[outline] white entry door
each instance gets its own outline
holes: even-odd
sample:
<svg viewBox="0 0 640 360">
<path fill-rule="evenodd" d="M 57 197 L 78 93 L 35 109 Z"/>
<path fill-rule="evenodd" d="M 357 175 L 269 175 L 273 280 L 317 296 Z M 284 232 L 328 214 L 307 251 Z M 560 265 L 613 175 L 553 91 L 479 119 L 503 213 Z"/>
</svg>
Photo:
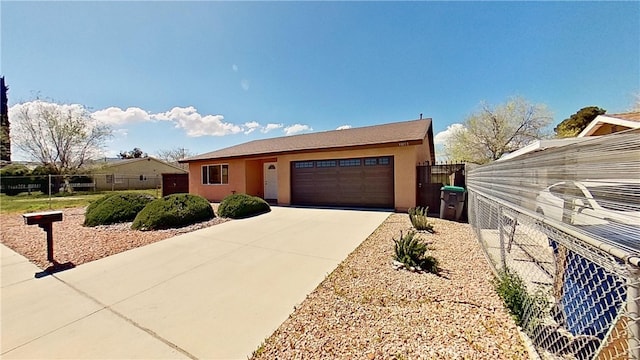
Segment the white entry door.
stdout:
<svg viewBox="0 0 640 360">
<path fill-rule="evenodd" d="M 277 170 L 277 163 L 273 162 L 264 163 L 264 198 L 267 199 L 274 199 L 274 200 L 278 198 Z"/>
</svg>

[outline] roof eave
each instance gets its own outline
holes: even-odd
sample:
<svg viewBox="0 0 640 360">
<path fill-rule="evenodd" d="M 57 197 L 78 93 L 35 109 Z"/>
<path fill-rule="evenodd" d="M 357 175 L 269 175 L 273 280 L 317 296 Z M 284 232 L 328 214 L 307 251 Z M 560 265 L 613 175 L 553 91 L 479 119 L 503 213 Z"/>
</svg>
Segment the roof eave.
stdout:
<svg viewBox="0 0 640 360">
<path fill-rule="evenodd" d="M 186 163 L 211 160 L 230 160 L 244 158 L 264 158 L 284 155 L 306 153 L 314 153 L 332 151 L 354 150 L 365 149 L 399 147 L 421 145 L 425 139 L 422 139 L 415 139 L 372 144 L 334 146 L 322 148 L 302 149 L 266 152 L 251 154 L 242 154 L 226 156 L 193 158 L 185 159 L 178 161 L 181 163 Z"/>
</svg>

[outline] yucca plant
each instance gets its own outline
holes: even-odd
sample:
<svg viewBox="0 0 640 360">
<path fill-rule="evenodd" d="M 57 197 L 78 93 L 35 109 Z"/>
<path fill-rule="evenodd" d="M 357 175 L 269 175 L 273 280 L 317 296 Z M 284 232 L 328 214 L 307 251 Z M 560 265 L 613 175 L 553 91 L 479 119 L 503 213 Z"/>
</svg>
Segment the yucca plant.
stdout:
<svg viewBox="0 0 640 360">
<path fill-rule="evenodd" d="M 408 268 L 412 267 L 415 268 L 417 267 L 423 270 L 434 273 L 438 273 L 438 261 L 432 256 L 426 256 L 427 245 L 418 238 L 415 231 L 409 231 L 405 236 L 401 231 L 399 240 L 393 239 L 395 244 L 394 247 L 395 253 L 394 257 L 396 261 L 403 263 Z"/>
<path fill-rule="evenodd" d="M 433 224 L 429 222 L 428 215 L 428 207 L 421 207 L 417 206 L 419 207 L 414 207 L 409 209 L 408 211 L 411 222 L 414 228 L 419 231 L 426 231 L 432 233 L 434 232 L 434 228 Z"/>
</svg>

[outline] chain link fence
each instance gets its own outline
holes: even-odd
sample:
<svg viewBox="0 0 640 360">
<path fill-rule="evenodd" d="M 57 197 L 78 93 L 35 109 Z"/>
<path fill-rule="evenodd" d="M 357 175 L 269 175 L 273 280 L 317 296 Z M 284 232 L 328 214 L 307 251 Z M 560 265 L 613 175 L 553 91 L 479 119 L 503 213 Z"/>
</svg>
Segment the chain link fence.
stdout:
<svg viewBox="0 0 640 360">
<path fill-rule="evenodd" d="M 640 359 L 640 322 L 638 316 L 640 294 L 640 135 L 631 133 L 596 138 L 540 151 L 544 143 L 535 151 L 510 159 L 467 170 L 467 182 L 469 201 L 469 220 L 499 279 L 510 279 L 508 293 L 516 320 L 531 340 L 539 355 L 545 359 Z"/>
<path fill-rule="evenodd" d="M 19 176 L 4 176 L 0 177 L 0 192 L 9 195 L 17 195 L 21 193 L 39 193 L 52 195 L 65 192 L 69 193 L 80 192 L 135 190 L 161 189 L 162 183 L 162 175 L 138 175 L 116 174 L 76 174 L 74 175 L 41 175 Z"/>
</svg>

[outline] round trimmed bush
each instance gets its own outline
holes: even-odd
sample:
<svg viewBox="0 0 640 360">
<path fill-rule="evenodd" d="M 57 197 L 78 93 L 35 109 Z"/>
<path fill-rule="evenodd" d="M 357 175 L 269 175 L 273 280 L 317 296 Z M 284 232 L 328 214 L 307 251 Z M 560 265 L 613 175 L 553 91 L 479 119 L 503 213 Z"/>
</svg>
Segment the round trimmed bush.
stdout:
<svg viewBox="0 0 640 360">
<path fill-rule="evenodd" d="M 154 200 L 153 196 L 146 194 L 126 193 L 128 194 L 115 194 L 107 195 L 91 203 L 87 208 L 85 212 L 85 218 L 84 225 L 89 227 L 119 223 L 132 221 L 141 210 L 148 204 Z"/>
<path fill-rule="evenodd" d="M 132 229 L 143 230 L 151 230 L 173 228 L 185 226 L 200 222 L 209 220 L 215 217 L 212 207 L 208 200 L 200 196 L 188 194 L 172 194 L 150 202 L 135 218 L 132 225 Z"/>
<path fill-rule="evenodd" d="M 269 204 L 264 200 L 258 197 L 245 194 L 233 194 L 224 198 L 221 202 L 218 208 L 218 215 L 221 217 L 231 218 L 235 219 L 248 217 L 268 212 L 271 210 Z"/>
</svg>

